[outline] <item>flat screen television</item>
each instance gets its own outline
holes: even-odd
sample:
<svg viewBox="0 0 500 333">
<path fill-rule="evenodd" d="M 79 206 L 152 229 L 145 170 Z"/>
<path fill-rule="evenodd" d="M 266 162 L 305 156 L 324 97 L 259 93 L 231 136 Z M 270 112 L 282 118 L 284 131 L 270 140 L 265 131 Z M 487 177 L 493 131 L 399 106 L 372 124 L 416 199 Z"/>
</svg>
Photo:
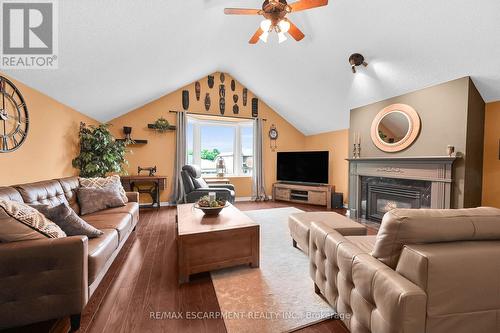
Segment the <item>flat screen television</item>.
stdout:
<svg viewBox="0 0 500 333">
<path fill-rule="evenodd" d="M 314 151 L 310 152 L 277 152 L 277 180 L 281 182 L 316 184 L 328 184 L 329 166 L 329 151 Z"/>
</svg>

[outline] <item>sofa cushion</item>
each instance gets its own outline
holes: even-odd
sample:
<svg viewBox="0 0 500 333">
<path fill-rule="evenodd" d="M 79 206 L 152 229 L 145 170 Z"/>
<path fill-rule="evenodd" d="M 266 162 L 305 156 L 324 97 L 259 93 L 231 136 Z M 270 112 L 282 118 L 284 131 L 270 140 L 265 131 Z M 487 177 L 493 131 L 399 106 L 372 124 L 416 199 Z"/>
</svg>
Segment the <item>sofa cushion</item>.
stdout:
<svg viewBox="0 0 500 333">
<path fill-rule="evenodd" d="M 376 258 L 394 269 L 397 264 L 400 254 L 404 245 L 473 240 L 500 240 L 500 209 L 488 207 L 479 207 L 481 208 L 463 209 L 395 209 L 385 214 L 380 227 L 372 254 Z"/>
<path fill-rule="evenodd" d="M 34 239 L 53 238 L 61 238 L 67 236 L 56 224 L 49 220 L 41 213 L 35 209 L 23 203 L 7 200 L 0 200 L 0 242 L 10 242 Z"/>
<path fill-rule="evenodd" d="M 116 229 L 118 233 L 120 243 L 123 240 L 133 227 L 132 226 L 132 217 L 129 213 L 124 213 L 104 214 L 100 212 L 83 216 L 82 217 L 86 222 L 90 224 L 96 228 L 101 230 L 106 229 Z"/>
<path fill-rule="evenodd" d="M 136 202 L 129 202 L 124 205 L 126 206 L 107 209 L 92 214 L 86 215 L 89 216 L 96 215 L 117 214 L 121 214 L 125 213 L 126 214 L 130 214 L 135 224 L 138 221 L 139 217 L 139 204 Z"/>
<path fill-rule="evenodd" d="M 60 184 L 63 189 L 66 199 L 69 204 L 70 207 L 78 214 L 80 214 L 80 208 L 78 203 L 77 194 L 77 190 L 80 186 L 78 177 L 74 176 L 75 177 L 70 177 L 59 179 L 58 180 Z"/>
<path fill-rule="evenodd" d="M 85 178 L 79 177 L 80 186 L 84 188 L 106 188 L 111 187 L 116 188 L 119 192 L 122 198 L 123 202 L 127 203 L 128 199 L 126 193 L 121 183 L 120 177 L 116 175 L 107 177 Z"/>
<path fill-rule="evenodd" d="M 205 188 L 209 188 L 208 183 L 201 177 L 197 178 L 194 178 L 193 181 L 194 186 L 196 189 Z"/>
<path fill-rule="evenodd" d="M 111 187 L 107 188 L 84 188 L 82 187 L 78 189 L 77 193 L 80 210 L 81 215 L 85 215 L 96 212 L 104 210 L 110 208 L 125 206 L 125 203 L 122 198 L 120 194 L 116 189 Z"/>
<path fill-rule="evenodd" d="M 26 204 L 47 204 L 51 206 L 55 206 L 59 204 L 67 201 L 62 187 L 60 183 L 56 180 L 50 180 L 33 183 L 18 185 L 14 186 L 18 190 Z"/>
<path fill-rule="evenodd" d="M 91 239 L 88 242 L 88 281 L 89 285 L 93 283 L 107 262 L 119 245 L 119 239 L 117 231 L 113 229 L 103 229 L 103 235 L 97 238 Z"/>
<path fill-rule="evenodd" d="M 95 228 L 86 222 L 78 216 L 74 210 L 69 207 L 67 203 L 63 203 L 55 207 L 43 206 L 39 208 L 35 207 L 44 214 L 47 218 L 55 223 L 69 236 L 83 235 L 89 238 L 95 238 L 101 236 L 103 232 Z"/>
<path fill-rule="evenodd" d="M 23 202 L 23 200 L 20 194 L 15 188 L 11 187 L 0 187 L 0 199 L 7 200 L 15 201 L 19 202 Z"/>
</svg>

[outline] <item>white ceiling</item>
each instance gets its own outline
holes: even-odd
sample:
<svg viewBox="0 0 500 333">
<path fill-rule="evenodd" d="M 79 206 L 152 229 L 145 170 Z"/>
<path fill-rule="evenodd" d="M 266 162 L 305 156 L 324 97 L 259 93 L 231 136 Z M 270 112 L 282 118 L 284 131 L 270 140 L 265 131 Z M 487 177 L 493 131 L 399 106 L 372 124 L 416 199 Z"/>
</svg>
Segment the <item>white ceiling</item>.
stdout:
<svg viewBox="0 0 500 333">
<path fill-rule="evenodd" d="M 231 74 L 305 134 L 310 134 L 349 127 L 349 109 L 407 92 L 468 75 L 472 77 L 486 101 L 500 100 L 500 0 L 330 0 L 329 6 L 289 15 L 307 36 L 302 42 L 296 42 L 291 39 L 279 46 L 274 38 L 266 44 L 249 45 L 247 41 L 257 28 L 261 18 L 254 16 L 227 16 L 223 14 L 223 7 L 259 8 L 261 0 L 63 0 L 59 0 L 60 22 L 59 69 L 51 71 L 7 71 L 9 75 L 86 114 L 102 121 L 107 121 L 157 98 L 215 71 L 223 71 Z M 353 76 L 347 61 L 352 52 L 363 53 L 370 65 Z"/>
</svg>

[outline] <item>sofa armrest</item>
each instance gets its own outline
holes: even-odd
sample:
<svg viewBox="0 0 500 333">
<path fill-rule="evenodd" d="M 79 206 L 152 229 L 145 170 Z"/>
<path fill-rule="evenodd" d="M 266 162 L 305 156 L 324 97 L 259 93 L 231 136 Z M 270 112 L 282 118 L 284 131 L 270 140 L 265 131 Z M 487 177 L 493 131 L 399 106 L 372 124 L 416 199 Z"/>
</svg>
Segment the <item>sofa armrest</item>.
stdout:
<svg viewBox="0 0 500 333">
<path fill-rule="evenodd" d="M 139 193 L 137 192 L 126 192 L 126 196 L 127 196 L 129 202 L 139 202 Z"/>
<path fill-rule="evenodd" d="M 424 291 L 419 287 L 370 255 L 333 229 L 323 224 L 311 223 L 310 240 L 310 261 L 311 275 L 317 288 L 340 315 L 340 317 L 351 331 L 392 332 L 425 332 L 426 305 L 427 297 Z"/>
<path fill-rule="evenodd" d="M 81 313 L 88 300 L 88 239 L 84 236 L 74 236 L 63 238 L 13 242 L 9 243 L 0 243 L 0 328 L 13 327 Z"/>
<path fill-rule="evenodd" d="M 226 189 L 234 191 L 235 189 L 234 185 L 232 184 L 212 184 L 214 185 L 209 184 L 209 188 L 217 188 Z"/>
</svg>

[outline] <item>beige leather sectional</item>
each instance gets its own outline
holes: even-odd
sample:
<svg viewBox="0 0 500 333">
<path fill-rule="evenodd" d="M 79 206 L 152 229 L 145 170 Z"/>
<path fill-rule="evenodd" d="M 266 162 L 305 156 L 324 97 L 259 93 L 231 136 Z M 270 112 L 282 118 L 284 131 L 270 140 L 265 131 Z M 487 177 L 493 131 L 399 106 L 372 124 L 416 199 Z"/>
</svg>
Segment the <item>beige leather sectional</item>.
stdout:
<svg viewBox="0 0 500 333">
<path fill-rule="evenodd" d="M 13 327 L 67 316 L 71 316 L 72 329 L 76 329 L 79 325 L 81 312 L 98 286 L 125 242 L 135 228 L 139 218 L 138 193 L 130 192 L 126 194 L 129 202 L 124 207 L 114 208 L 83 216 L 85 221 L 104 232 L 102 236 L 90 240 L 85 236 L 74 236 L 62 238 L 0 243 L 0 328 Z M 75 192 L 79 185 L 78 177 L 65 178 L 9 187 L 0 187 L 0 199 L 8 199 L 31 204 L 47 204 L 56 205 L 66 201 L 78 214 L 80 211 Z"/>
<path fill-rule="evenodd" d="M 343 236 L 325 223 L 312 223 L 310 233 L 310 272 L 316 288 L 334 308 L 352 333 L 389 333 L 393 332 L 408 333 L 441 333 L 500 332 L 500 208 L 475 208 L 455 210 L 393 210 L 385 215 L 377 236 Z"/>
</svg>

